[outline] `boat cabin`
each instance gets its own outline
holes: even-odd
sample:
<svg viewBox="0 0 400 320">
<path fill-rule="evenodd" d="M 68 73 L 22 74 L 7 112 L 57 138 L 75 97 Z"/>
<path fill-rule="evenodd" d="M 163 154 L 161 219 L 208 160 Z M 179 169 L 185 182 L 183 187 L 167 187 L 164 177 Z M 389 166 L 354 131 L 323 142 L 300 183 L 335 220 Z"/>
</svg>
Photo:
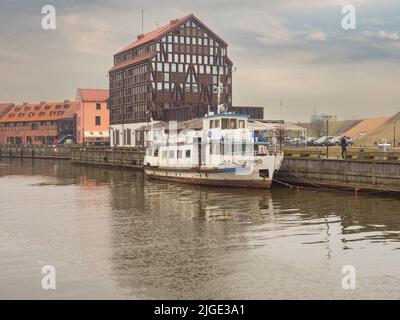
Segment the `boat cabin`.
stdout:
<svg viewBox="0 0 400 320">
<path fill-rule="evenodd" d="M 249 116 L 248 115 L 232 114 L 226 113 L 228 114 L 212 114 L 206 115 L 203 119 L 203 129 L 208 130 L 216 129 L 225 130 L 246 129 Z"/>
</svg>

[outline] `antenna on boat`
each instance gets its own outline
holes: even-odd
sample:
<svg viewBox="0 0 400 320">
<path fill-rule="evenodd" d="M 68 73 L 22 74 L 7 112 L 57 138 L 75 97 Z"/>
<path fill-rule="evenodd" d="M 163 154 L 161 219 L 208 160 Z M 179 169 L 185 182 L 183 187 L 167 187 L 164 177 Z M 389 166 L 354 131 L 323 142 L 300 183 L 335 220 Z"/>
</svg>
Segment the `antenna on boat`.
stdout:
<svg viewBox="0 0 400 320">
<path fill-rule="evenodd" d="M 142 35 L 144 32 L 144 10 L 141 10 L 141 21 Z"/>
</svg>

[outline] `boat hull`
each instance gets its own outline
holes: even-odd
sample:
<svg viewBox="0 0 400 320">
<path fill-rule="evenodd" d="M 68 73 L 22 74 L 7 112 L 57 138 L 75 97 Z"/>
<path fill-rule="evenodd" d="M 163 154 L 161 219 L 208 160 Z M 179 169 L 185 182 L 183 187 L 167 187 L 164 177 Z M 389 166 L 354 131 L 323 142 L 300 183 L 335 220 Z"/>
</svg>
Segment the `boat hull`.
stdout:
<svg viewBox="0 0 400 320">
<path fill-rule="evenodd" d="M 147 177 L 151 179 L 190 184 L 201 185 L 225 187 L 260 188 L 267 189 L 271 187 L 272 179 L 259 177 L 254 175 L 236 175 L 235 172 L 210 172 L 190 170 L 185 171 L 181 171 L 157 168 L 145 167 L 144 171 Z"/>
</svg>

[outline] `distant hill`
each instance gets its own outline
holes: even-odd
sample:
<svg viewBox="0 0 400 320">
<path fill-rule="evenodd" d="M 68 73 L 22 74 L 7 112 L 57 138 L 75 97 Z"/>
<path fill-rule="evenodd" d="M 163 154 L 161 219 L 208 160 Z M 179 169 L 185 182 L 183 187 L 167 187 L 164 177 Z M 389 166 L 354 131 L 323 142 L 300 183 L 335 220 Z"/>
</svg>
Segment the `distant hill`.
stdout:
<svg viewBox="0 0 400 320">
<path fill-rule="evenodd" d="M 330 121 L 329 124 L 329 135 L 331 136 L 335 136 L 342 135 L 362 121 L 360 120 L 343 120 L 341 121 Z M 298 125 L 307 129 L 307 135 L 310 137 L 314 137 L 325 136 L 326 134 L 326 125 L 325 123 L 321 123 L 320 128 L 316 128 L 319 126 L 312 123 L 298 123 Z M 319 136 L 318 131 L 322 132 Z"/>
<path fill-rule="evenodd" d="M 349 136 L 350 137 L 354 140 L 356 141 L 361 139 L 367 135 L 372 133 L 373 132 L 387 121 L 391 117 L 387 116 L 382 116 L 384 117 L 380 117 L 368 118 L 361 121 L 356 125 L 349 130 L 344 133 L 345 136 Z"/>
<path fill-rule="evenodd" d="M 357 142 L 357 144 L 368 145 L 373 145 L 377 142 L 380 142 L 383 138 L 389 143 L 393 144 L 394 132 L 394 122 L 397 121 L 396 128 L 396 146 L 400 141 L 400 112 L 395 115 L 389 118 L 383 123 Z"/>
</svg>

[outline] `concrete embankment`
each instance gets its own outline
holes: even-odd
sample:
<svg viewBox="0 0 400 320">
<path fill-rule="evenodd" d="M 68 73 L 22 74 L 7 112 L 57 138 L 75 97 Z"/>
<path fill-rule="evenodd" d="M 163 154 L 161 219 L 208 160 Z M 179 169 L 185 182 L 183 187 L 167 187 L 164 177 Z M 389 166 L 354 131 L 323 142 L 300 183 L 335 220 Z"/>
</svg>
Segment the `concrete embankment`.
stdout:
<svg viewBox="0 0 400 320">
<path fill-rule="evenodd" d="M 27 158 L 50 159 L 70 159 L 71 155 L 70 156 L 71 148 L 68 146 L 38 146 L 33 145 L 29 146 L 0 146 L 0 157 L 17 158 Z"/>
<path fill-rule="evenodd" d="M 142 170 L 145 152 L 143 149 L 129 148 L 98 148 L 72 147 L 71 150 L 71 162 L 76 164 L 91 165 L 114 167 L 127 168 L 132 168 L 138 170 Z"/>
<path fill-rule="evenodd" d="M 386 153 L 381 153 L 374 150 L 349 150 L 347 160 L 337 159 L 337 149 L 330 150 L 331 158 L 326 158 L 325 149 L 302 148 L 291 148 L 285 150 L 285 159 L 282 168 L 275 177 L 277 183 L 289 186 L 300 186 L 314 188 L 326 188 L 340 190 L 373 191 L 378 192 L 400 192 L 400 153 L 396 152 Z M 0 146 L 0 157 L 23 158 L 66 159 L 75 164 L 141 170 L 145 153 L 143 149 L 69 146 Z"/>
<path fill-rule="evenodd" d="M 313 188 L 323 188 L 341 190 L 370 191 L 379 192 L 400 192 L 400 162 L 387 161 L 355 160 L 327 159 L 308 158 L 288 158 L 284 160 L 283 167 L 275 177 L 277 181 L 288 185 L 301 186 Z"/>
</svg>

